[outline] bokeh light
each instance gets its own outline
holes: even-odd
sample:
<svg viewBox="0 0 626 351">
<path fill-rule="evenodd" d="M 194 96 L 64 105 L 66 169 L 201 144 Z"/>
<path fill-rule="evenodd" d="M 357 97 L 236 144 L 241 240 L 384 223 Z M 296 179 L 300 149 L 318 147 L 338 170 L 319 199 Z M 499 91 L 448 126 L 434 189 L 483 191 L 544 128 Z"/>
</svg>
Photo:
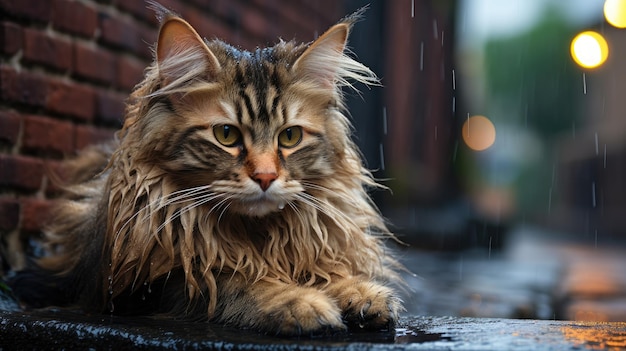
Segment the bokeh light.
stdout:
<svg viewBox="0 0 626 351">
<path fill-rule="evenodd" d="M 576 63 L 585 68 L 595 68 L 603 64 L 608 57 L 609 51 L 608 45 L 603 36 L 596 32 L 590 31 L 586 31 L 579 34 L 572 40 L 570 49 L 572 57 Z"/>
<path fill-rule="evenodd" d="M 607 22 L 614 26 L 618 28 L 626 28 L 626 0 L 606 0 L 604 6 L 604 15 Z"/>
<path fill-rule="evenodd" d="M 462 136 L 465 143 L 470 149 L 477 151 L 486 150 L 494 144 L 496 137 L 496 130 L 494 124 L 485 116 L 476 115 L 471 117 L 466 120 L 462 128 Z"/>
</svg>

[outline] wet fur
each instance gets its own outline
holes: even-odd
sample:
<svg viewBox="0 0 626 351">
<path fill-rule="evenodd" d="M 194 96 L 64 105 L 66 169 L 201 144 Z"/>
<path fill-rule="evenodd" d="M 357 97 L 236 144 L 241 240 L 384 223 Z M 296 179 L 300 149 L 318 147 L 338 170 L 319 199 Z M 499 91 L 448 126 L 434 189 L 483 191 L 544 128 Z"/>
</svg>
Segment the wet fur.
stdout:
<svg viewBox="0 0 626 351">
<path fill-rule="evenodd" d="M 344 329 L 350 325 L 375 329 L 393 325 L 401 306 L 391 286 L 397 278 L 395 262 L 388 254 L 383 241 L 392 237 L 366 192 L 377 185 L 361 162 L 357 148 L 350 139 L 351 126 L 344 113 L 341 87 L 355 81 L 375 85 L 378 79 L 369 69 L 344 54 L 346 37 L 358 14 L 344 19 L 312 44 L 302 45 L 282 41 L 274 46 L 249 53 L 220 42 L 200 40 L 187 23 L 155 4 L 163 22 L 153 65 L 147 68 L 145 80 L 138 85 L 130 97 L 124 126 L 110 144 L 92 148 L 66 164 L 72 183 L 45 231 L 49 254 L 38 261 L 37 268 L 23 271 L 11 283 L 25 304 L 37 307 L 49 305 L 72 306 L 95 312 L 163 314 L 179 318 L 207 319 L 232 325 L 283 334 L 299 334 Z M 249 178 L 264 166 L 276 171 L 283 194 L 273 195 L 281 209 L 242 200 L 251 187 Z M 245 133 L 245 144 L 238 148 L 224 148 L 212 138 L 211 127 L 229 115 Z M 305 126 L 306 139 L 294 149 L 275 148 L 274 134 L 290 122 Z"/>
</svg>

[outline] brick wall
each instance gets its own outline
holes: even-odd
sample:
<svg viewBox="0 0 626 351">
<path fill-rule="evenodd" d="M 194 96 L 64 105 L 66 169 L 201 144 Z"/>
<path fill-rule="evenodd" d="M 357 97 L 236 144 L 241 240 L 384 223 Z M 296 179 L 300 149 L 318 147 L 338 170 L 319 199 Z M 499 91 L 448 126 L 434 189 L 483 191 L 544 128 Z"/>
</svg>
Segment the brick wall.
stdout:
<svg viewBox="0 0 626 351">
<path fill-rule="evenodd" d="M 107 140 L 122 123 L 125 99 L 134 85 L 141 80 L 144 68 L 151 59 L 150 44 L 156 40 L 157 22 L 142 0 L 0 0 L 0 236 L 3 246 L 9 248 L 4 256 L 18 266 L 24 263 L 13 255 L 25 243 L 29 234 L 38 232 L 56 192 L 47 172 L 56 168 L 61 160 L 90 144 Z M 206 38 L 216 37 L 247 49 L 274 43 L 278 37 L 308 42 L 343 16 L 342 2 L 333 0 L 303 1 L 277 0 L 193 0 L 187 1 L 163 0 L 162 4 L 181 14 Z"/>
</svg>

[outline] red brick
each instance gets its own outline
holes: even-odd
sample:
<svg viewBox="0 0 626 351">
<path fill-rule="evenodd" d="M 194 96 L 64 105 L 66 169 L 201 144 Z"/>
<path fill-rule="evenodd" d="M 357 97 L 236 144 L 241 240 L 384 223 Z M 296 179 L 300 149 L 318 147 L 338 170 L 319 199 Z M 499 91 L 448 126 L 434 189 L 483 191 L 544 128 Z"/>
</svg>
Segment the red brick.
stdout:
<svg viewBox="0 0 626 351">
<path fill-rule="evenodd" d="M 12 155 L 0 155 L 0 186 L 7 186 L 32 191 L 37 190 L 41 187 L 42 179 L 44 174 L 43 170 L 42 161 L 31 157 Z"/>
<path fill-rule="evenodd" d="M 75 74 L 82 78 L 89 79 L 104 83 L 113 83 L 116 77 L 115 70 L 115 58 L 111 53 L 101 48 L 95 47 L 90 47 L 80 44 L 76 44 L 74 47 L 74 70 Z"/>
<path fill-rule="evenodd" d="M 125 108 L 125 104 L 124 102 L 127 96 L 116 93 L 104 91 L 98 91 L 96 95 L 97 96 L 96 115 L 98 121 L 107 125 L 120 126 L 124 116 Z"/>
<path fill-rule="evenodd" d="M 13 198 L 0 198 L 0 230 L 5 231 L 10 231 L 17 228 L 19 222 L 20 208 L 20 204 L 18 200 Z"/>
<path fill-rule="evenodd" d="M 74 126 L 72 123 L 39 116 L 25 116 L 23 123 L 23 133 L 22 146 L 26 149 L 46 152 L 50 152 L 54 154 L 68 154 L 74 152 Z"/>
<path fill-rule="evenodd" d="M 65 114 L 84 121 L 92 121 L 95 109 L 95 94 L 93 88 L 86 85 L 81 85 L 73 83 L 57 81 L 51 81 L 49 84 L 45 107 L 49 111 L 61 114 Z"/>
<path fill-rule="evenodd" d="M 98 19 L 96 10 L 93 8 L 88 6 L 84 3 L 76 1 L 60 0 L 53 0 L 53 11 L 52 20 L 54 27 L 62 31 L 89 38 L 93 37 L 97 28 Z M 136 1 L 128 1 L 133 3 Z"/>
<path fill-rule="evenodd" d="M 185 17 L 193 27 L 197 30 L 201 37 L 205 37 L 209 39 L 217 38 L 232 43 L 233 41 L 231 37 L 233 33 L 232 29 L 226 27 L 216 18 L 212 17 L 208 17 L 204 14 L 196 11 L 190 11 L 185 16 Z"/>
<path fill-rule="evenodd" d="M 45 187 L 45 193 L 48 198 L 52 198 L 59 195 L 63 193 L 63 188 L 64 184 L 63 181 L 64 177 L 63 166 L 63 160 L 57 160 L 46 159 L 44 162 L 44 173 L 47 179 Z"/>
<path fill-rule="evenodd" d="M 72 47 L 71 43 L 59 38 L 53 38 L 40 31 L 28 28 L 24 29 L 24 61 L 29 62 L 36 63 L 63 70 L 71 69 L 72 61 Z"/>
<path fill-rule="evenodd" d="M 103 143 L 111 140 L 114 134 L 114 131 L 108 129 L 98 128 L 92 126 L 86 125 L 80 125 L 76 126 L 75 133 L 76 133 L 75 140 L 75 146 L 76 150 L 81 150 L 90 145 Z"/>
<path fill-rule="evenodd" d="M 0 141 L 8 142 L 11 145 L 15 145 L 18 139 L 20 131 L 21 121 L 21 116 L 16 113 L 12 112 L 4 111 L 0 111 Z"/>
<path fill-rule="evenodd" d="M 53 203 L 53 201 L 33 198 L 23 198 L 21 201 L 21 230 L 28 232 L 35 232 L 41 230 L 48 220 Z"/>
<path fill-rule="evenodd" d="M 8 15 L 14 17 L 29 19 L 44 22 L 48 22 L 50 18 L 51 8 L 51 1 L 33 0 L 0 0 L 0 12 L 2 12 L 4 16 Z"/>
<path fill-rule="evenodd" d="M 47 82 L 43 77 L 24 71 L 19 73 L 9 66 L 0 66 L 0 100 L 11 103 L 17 103 L 24 104 L 36 107 L 42 107 L 45 105 L 47 90 Z"/>
<path fill-rule="evenodd" d="M 143 79 L 144 74 L 144 70 L 148 63 L 126 56 L 118 57 L 117 64 L 117 73 L 116 86 L 129 92 Z"/>
<path fill-rule="evenodd" d="M 16 24 L 8 22 L 0 22 L 0 52 L 7 54 L 12 55 L 18 52 L 22 47 L 22 29 Z"/>
<path fill-rule="evenodd" d="M 154 25 L 156 27 L 158 21 L 156 17 L 155 12 L 148 8 L 147 3 L 143 1 L 114 0 L 113 2 L 120 10 L 131 13 L 134 16 Z"/>
<path fill-rule="evenodd" d="M 100 40 L 103 44 L 118 49 L 122 49 L 146 59 L 150 59 L 152 55 L 150 48 L 150 44 L 156 41 L 156 30 L 139 22 L 133 22 L 126 19 L 117 17 L 107 14 L 101 14 L 99 24 L 101 33 Z"/>
<path fill-rule="evenodd" d="M 148 60 L 152 60 L 153 56 L 152 48 L 154 43 L 156 43 L 157 39 L 157 29 L 143 25 L 139 25 L 137 29 L 139 34 L 139 41 L 136 53 L 140 58 Z"/>
</svg>

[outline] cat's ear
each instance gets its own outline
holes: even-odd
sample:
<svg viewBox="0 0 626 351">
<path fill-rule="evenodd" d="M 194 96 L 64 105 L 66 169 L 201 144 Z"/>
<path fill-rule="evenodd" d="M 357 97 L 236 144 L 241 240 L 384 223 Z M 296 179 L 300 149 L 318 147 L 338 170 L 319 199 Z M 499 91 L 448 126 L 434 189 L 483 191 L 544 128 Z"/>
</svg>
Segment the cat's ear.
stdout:
<svg viewBox="0 0 626 351">
<path fill-rule="evenodd" d="M 177 82 L 187 81 L 194 76 L 201 75 L 210 80 L 216 76 L 220 69 L 220 65 L 218 60 L 191 25 L 179 17 L 173 16 L 167 16 L 164 20 L 160 28 L 156 51 L 156 55 L 159 74 L 166 85 Z"/>
<path fill-rule="evenodd" d="M 311 44 L 297 60 L 294 64 L 294 71 L 298 73 L 302 78 L 315 82 L 325 88 L 334 88 L 336 81 L 340 79 L 340 70 L 342 61 L 345 57 L 344 52 L 351 27 L 351 23 L 340 23 L 333 26 Z"/>
</svg>

